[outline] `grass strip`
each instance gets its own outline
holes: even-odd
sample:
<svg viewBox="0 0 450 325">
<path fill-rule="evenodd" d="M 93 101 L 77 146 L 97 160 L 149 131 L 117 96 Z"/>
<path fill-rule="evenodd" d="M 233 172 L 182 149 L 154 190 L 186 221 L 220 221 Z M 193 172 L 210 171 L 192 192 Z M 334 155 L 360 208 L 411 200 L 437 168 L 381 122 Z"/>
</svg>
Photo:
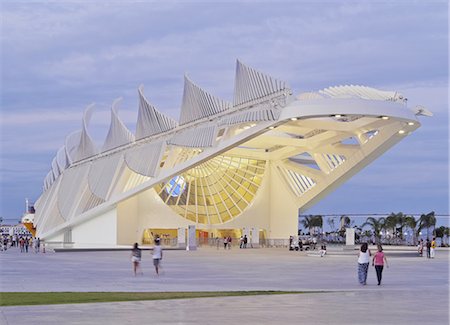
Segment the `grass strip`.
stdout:
<svg viewBox="0 0 450 325">
<path fill-rule="evenodd" d="M 65 304 L 88 303 L 114 302 L 125 301 L 160 300 L 173 299 L 184 299 L 210 297 L 245 296 L 264 295 L 296 294 L 303 293 L 298 291 L 225 291 L 211 292 L 206 291 L 202 292 L 0 292 L 0 306 L 13 306 L 36 305 Z"/>
</svg>

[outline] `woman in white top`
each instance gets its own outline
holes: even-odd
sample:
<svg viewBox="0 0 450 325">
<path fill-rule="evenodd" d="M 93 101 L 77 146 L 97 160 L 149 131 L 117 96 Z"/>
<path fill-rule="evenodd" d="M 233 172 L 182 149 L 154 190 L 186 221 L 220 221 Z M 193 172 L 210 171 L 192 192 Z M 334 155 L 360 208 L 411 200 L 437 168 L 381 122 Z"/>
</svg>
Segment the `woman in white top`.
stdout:
<svg viewBox="0 0 450 325">
<path fill-rule="evenodd" d="M 363 243 L 361 246 L 359 253 L 358 262 L 358 273 L 359 283 L 363 285 L 366 285 L 367 276 L 368 272 L 370 258 L 371 254 L 367 243 Z"/>
</svg>

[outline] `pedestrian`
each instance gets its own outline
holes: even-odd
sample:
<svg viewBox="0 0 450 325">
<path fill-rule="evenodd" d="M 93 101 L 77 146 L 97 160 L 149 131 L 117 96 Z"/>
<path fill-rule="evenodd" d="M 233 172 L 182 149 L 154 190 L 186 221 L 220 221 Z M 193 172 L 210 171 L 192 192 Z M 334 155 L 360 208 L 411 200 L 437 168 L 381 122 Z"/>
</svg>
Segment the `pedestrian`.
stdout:
<svg viewBox="0 0 450 325">
<path fill-rule="evenodd" d="M 360 250 L 358 256 L 358 279 L 360 284 L 365 285 L 366 285 L 368 271 L 371 253 L 369 249 L 368 250 L 368 245 L 367 243 L 363 243 L 360 248 Z"/>
<path fill-rule="evenodd" d="M 224 242 L 223 240 L 224 248 L 225 250 L 227 247 L 228 241 L 228 237 L 224 236 Z"/>
<path fill-rule="evenodd" d="M 377 275 L 378 285 L 382 284 L 381 283 L 384 264 L 385 264 L 388 269 L 388 265 L 387 260 L 383 251 L 382 247 L 379 243 L 378 245 L 378 251 L 374 256 L 372 262 L 372 266 L 375 266 L 376 273 Z"/>
<path fill-rule="evenodd" d="M 30 242 L 30 238 L 26 237 L 28 238 L 25 238 L 25 244 L 24 242 L 25 246 L 25 252 L 28 253 L 28 250 Z"/>
<path fill-rule="evenodd" d="M 153 262 L 155 269 L 157 275 L 159 275 L 160 262 L 161 262 L 163 255 L 162 248 L 160 245 L 160 238 L 156 238 L 155 241 L 155 245 L 153 249 Z"/>
<path fill-rule="evenodd" d="M 38 240 L 39 239 L 35 237 L 35 239 L 33 241 L 35 252 L 36 253 L 40 252 L 39 251 Z"/>
<path fill-rule="evenodd" d="M 231 249 L 232 244 L 232 240 L 231 236 L 228 236 L 227 241 L 228 249 Z"/>
<path fill-rule="evenodd" d="M 430 258 L 431 256 L 431 243 L 427 237 L 426 243 L 427 253 L 427 258 Z"/>
<path fill-rule="evenodd" d="M 418 244 L 418 252 L 420 257 L 424 256 L 423 255 L 423 247 L 424 249 L 423 239 L 420 239 L 419 243 Z"/>
<path fill-rule="evenodd" d="M 248 240 L 247 235 L 244 235 L 243 241 L 244 243 L 243 247 L 246 248 L 247 248 L 247 246 Z"/>
<path fill-rule="evenodd" d="M 326 254 L 327 247 L 326 249 L 326 243 L 324 243 L 326 242 L 322 243 L 320 251 L 319 250 L 320 257 L 324 257 Z"/>
<path fill-rule="evenodd" d="M 436 239 L 434 236 L 432 242 L 431 240 L 430 249 L 430 258 L 434 258 L 435 257 L 436 243 Z"/>
<path fill-rule="evenodd" d="M 135 243 L 132 250 L 131 255 L 131 259 L 133 266 L 134 276 L 138 275 L 137 274 L 137 272 L 140 268 L 141 256 L 141 250 L 138 246 L 138 243 Z M 143 273 L 141 270 L 140 274 L 142 275 Z"/>
<path fill-rule="evenodd" d="M 243 247 L 243 237 L 242 234 L 239 240 L 239 248 L 242 249 Z"/>
</svg>

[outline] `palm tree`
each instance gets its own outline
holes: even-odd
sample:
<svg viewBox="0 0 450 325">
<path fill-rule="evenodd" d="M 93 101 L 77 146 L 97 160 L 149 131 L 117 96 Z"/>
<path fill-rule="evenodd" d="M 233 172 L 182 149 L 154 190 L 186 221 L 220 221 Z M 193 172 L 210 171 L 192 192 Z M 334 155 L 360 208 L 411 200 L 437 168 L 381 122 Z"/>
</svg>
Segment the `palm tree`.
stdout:
<svg viewBox="0 0 450 325">
<path fill-rule="evenodd" d="M 436 222 L 435 212 L 433 211 L 425 215 L 426 214 L 423 214 L 421 215 L 419 221 L 419 231 L 426 228 L 427 230 L 427 238 L 429 238 L 429 230 L 432 226 L 434 229 Z"/>
<path fill-rule="evenodd" d="M 302 220 L 301 219 L 301 224 L 303 225 L 305 229 L 308 229 L 310 234 L 311 234 L 311 229 L 313 226 L 313 218 L 315 218 L 311 215 L 307 216 L 304 216 Z"/>
<path fill-rule="evenodd" d="M 327 223 L 330 228 L 331 232 L 335 232 L 336 228 L 335 230 L 335 219 L 330 217 L 327 219 Z"/>
<path fill-rule="evenodd" d="M 444 226 L 440 226 L 439 228 L 435 228 L 434 231 L 434 236 L 438 238 L 441 238 L 441 246 L 443 246 L 443 238 L 445 234 L 446 230 L 446 227 Z"/>
<path fill-rule="evenodd" d="M 446 245 L 448 245 L 448 241 L 450 234 L 450 227 L 445 227 L 444 233 L 444 237 L 445 236 L 447 240 Z"/>
<path fill-rule="evenodd" d="M 381 236 L 381 232 L 384 228 L 385 224 L 385 218 L 381 217 L 382 218 L 367 217 L 366 222 L 362 224 L 361 228 L 365 227 L 366 226 L 370 226 L 372 229 L 373 235 L 374 233 L 376 243 L 380 243 Z"/>
<path fill-rule="evenodd" d="M 313 225 L 316 229 L 319 228 L 320 228 L 320 233 L 323 233 L 323 217 L 321 215 L 317 215 L 313 217 Z"/>
<path fill-rule="evenodd" d="M 413 237 L 413 245 L 417 245 L 417 238 L 419 234 L 419 230 L 417 228 L 416 230 L 417 224 L 418 224 L 416 219 L 412 216 L 406 216 L 405 219 L 405 223 L 407 227 L 411 229 Z"/>
</svg>

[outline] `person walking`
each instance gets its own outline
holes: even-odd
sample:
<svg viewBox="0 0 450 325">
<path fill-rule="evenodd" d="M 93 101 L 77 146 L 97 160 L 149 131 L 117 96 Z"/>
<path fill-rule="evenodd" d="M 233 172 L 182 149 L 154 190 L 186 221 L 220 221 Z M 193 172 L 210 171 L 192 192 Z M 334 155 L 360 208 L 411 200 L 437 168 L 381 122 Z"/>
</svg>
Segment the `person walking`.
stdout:
<svg viewBox="0 0 450 325">
<path fill-rule="evenodd" d="M 131 260 L 133 264 L 134 277 L 135 276 L 137 275 L 137 271 L 140 269 L 141 255 L 142 257 L 141 250 L 138 246 L 138 243 L 135 243 L 132 250 L 131 255 Z M 143 273 L 141 270 L 140 274 L 143 275 Z"/>
<path fill-rule="evenodd" d="M 386 257 L 383 251 L 382 247 L 379 243 L 378 247 L 378 251 L 374 256 L 372 262 L 372 266 L 376 267 L 375 268 L 378 282 L 378 285 L 381 285 L 382 275 L 382 274 L 384 266 L 385 263 L 388 269 L 388 265 Z"/>
<path fill-rule="evenodd" d="M 358 279 L 360 284 L 365 285 L 366 285 L 367 278 L 370 259 L 371 253 L 369 249 L 368 250 L 368 245 L 367 243 L 363 243 L 360 248 L 360 250 L 358 256 Z"/>
<path fill-rule="evenodd" d="M 155 241 L 155 245 L 153 249 L 153 255 L 152 253 L 154 267 L 155 267 L 156 274 L 159 275 L 160 262 L 162 259 L 163 255 L 162 248 L 160 245 L 160 238 L 156 238 Z"/>
<path fill-rule="evenodd" d="M 436 243 L 436 239 L 434 236 L 432 242 L 431 240 L 430 249 L 430 258 L 434 258 L 435 257 Z"/>
<path fill-rule="evenodd" d="M 228 249 L 231 249 L 232 244 L 232 240 L 231 236 L 228 236 L 227 241 Z"/>
<path fill-rule="evenodd" d="M 224 251 L 227 247 L 228 241 L 228 237 L 226 236 L 224 236 L 223 242 L 224 246 Z"/>
<path fill-rule="evenodd" d="M 424 249 L 423 239 L 420 239 L 418 246 L 418 252 L 420 257 L 424 256 L 423 255 L 423 247 Z"/>
<path fill-rule="evenodd" d="M 243 243 L 244 241 L 243 247 L 246 248 L 247 248 L 248 239 L 246 234 L 245 236 L 244 234 Z"/>
<path fill-rule="evenodd" d="M 427 258 L 430 258 L 431 256 L 431 243 L 427 237 L 426 244 L 427 254 Z"/>
</svg>

